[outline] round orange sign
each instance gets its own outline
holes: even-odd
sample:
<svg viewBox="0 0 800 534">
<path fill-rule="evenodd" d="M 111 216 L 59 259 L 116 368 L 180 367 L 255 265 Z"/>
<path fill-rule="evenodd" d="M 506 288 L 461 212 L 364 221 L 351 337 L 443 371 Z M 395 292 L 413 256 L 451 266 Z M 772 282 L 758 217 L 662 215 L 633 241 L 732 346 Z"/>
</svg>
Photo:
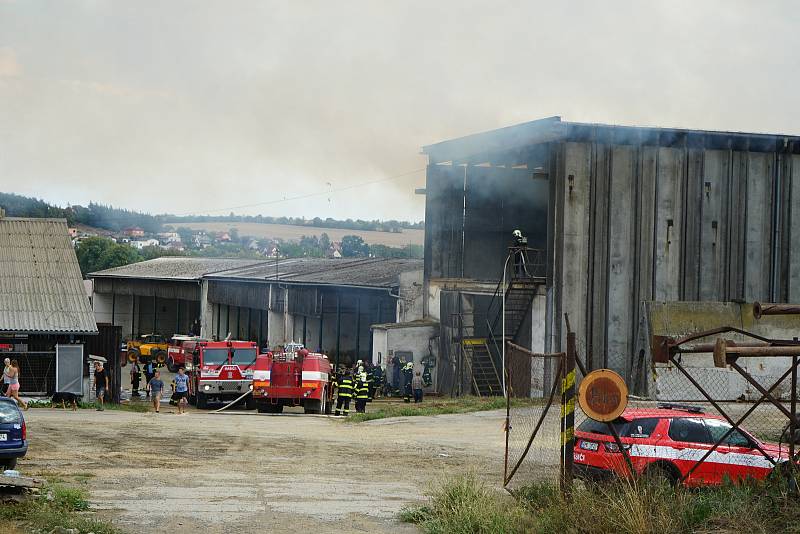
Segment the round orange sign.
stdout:
<svg viewBox="0 0 800 534">
<path fill-rule="evenodd" d="M 621 415 L 626 408 L 628 391 L 625 382 L 616 372 L 606 369 L 600 369 L 591 372 L 584 378 L 579 387 L 578 398 L 580 406 L 590 419 L 604 422 L 612 421 Z"/>
</svg>

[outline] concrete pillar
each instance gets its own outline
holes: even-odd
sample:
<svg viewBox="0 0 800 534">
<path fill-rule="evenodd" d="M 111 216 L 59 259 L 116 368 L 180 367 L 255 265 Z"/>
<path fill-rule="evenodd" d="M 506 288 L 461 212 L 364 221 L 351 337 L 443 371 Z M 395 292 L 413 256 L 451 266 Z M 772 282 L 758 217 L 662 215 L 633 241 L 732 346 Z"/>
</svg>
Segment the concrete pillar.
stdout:
<svg viewBox="0 0 800 534">
<path fill-rule="evenodd" d="M 214 333 L 213 331 L 213 305 L 208 299 L 208 280 L 202 280 L 200 284 L 200 336 L 210 340 Z"/>
</svg>

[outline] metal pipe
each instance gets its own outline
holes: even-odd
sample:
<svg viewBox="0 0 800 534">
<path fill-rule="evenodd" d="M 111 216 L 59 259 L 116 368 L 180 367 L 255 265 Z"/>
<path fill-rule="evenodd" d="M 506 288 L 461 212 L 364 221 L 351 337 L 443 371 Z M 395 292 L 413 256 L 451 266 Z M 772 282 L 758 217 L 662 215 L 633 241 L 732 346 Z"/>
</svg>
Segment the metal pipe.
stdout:
<svg viewBox="0 0 800 534">
<path fill-rule="evenodd" d="M 502 368 L 502 385 L 503 395 L 507 397 L 506 380 L 506 354 L 505 349 L 506 333 L 505 331 L 506 301 L 505 297 L 507 289 L 506 284 L 506 273 L 511 255 L 509 252 L 504 263 L 503 276 L 503 288 L 501 300 L 502 304 L 502 328 L 501 332 L 502 346 L 501 362 Z"/>
<path fill-rule="evenodd" d="M 753 307 L 754 318 L 759 319 L 763 316 L 768 315 L 800 315 L 800 305 L 796 304 L 774 303 L 766 303 L 754 302 Z"/>
</svg>

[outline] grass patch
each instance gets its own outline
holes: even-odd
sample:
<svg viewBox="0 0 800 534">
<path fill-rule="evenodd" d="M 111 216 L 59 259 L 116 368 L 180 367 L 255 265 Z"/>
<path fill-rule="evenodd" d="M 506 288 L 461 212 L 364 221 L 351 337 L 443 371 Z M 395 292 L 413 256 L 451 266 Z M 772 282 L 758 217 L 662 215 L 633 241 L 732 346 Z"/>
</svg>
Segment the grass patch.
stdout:
<svg viewBox="0 0 800 534">
<path fill-rule="evenodd" d="M 119 531 L 109 523 L 95 518 L 88 512 L 89 506 L 86 490 L 70 487 L 59 484 L 50 484 L 43 489 L 41 495 L 21 503 L 4 504 L 0 509 L 0 525 L 26 532 L 34 530 L 48 532 L 58 527 L 69 529 L 77 529 L 80 533 L 115 534 Z"/>
<path fill-rule="evenodd" d="M 405 403 L 401 401 L 388 401 L 380 400 L 367 405 L 368 412 L 363 414 L 351 413 L 346 420 L 350 422 L 361 422 L 392 417 L 427 416 L 445 414 L 453 414 L 502 409 L 506 409 L 506 401 L 504 397 L 487 397 L 465 396 L 457 398 L 430 398 L 421 403 Z M 538 402 L 527 399 L 512 399 L 512 406 L 527 406 Z"/>
<path fill-rule="evenodd" d="M 470 474 L 449 480 L 428 494 L 428 500 L 425 504 L 406 508 L 400 514 L 400 520 L 416 524 L 429 534 L 557 532 L 597 534 L 611 532 L 630 534 L 647 534 L 667 528 L 670 533 L 683 534 L 706 532 L 800 533 L 800 500 L 787 493 L 785 481 L 775 480 L 736 485 L 728 484 L 715 488 L 689 489 L 640 480 L 633 483 L 621 481 L 604 485 L 576 485 L 571 502 L 566 502 L 552 484 L 540 484 L 521 487 L 512 497 L 492 489 Z"/>
<path fill-rule="evenodd" d="M 105 410 L 127 411 L 131 412 L 144 413 L 149 411 L 150 407 L 150 403 L 125 403 L 120 403 L 122 404 L 106 403 L 104 405 Z M 39 400 L 33 399 L 28 404 L 30 408 L 54 408 L 61 409 L 61 403 L 54 404 L 48 400 Z M 78 409 L 96 409 L 98 404 L 91 402 L 78 401 L 77 406 Z M 67 411 L 71 410 L 71 405 L 67 404 L 66 409 Z"/>
</svg>

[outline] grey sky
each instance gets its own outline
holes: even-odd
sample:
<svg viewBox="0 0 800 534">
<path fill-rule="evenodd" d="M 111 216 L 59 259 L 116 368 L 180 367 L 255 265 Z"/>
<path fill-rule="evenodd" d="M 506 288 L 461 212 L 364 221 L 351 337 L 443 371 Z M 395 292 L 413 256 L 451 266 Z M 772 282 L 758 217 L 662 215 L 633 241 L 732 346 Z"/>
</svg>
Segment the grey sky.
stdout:
<svg viewBox="0 0 800 534">
<path fill-rule="evenodd" d="M 554 114 L 570 120 L 800 134 L 800 109 L 797 105 L 799 14 L 793 2 L 492 2 L 172 1 L 68 1 L 0 0 L 0 190 L 41 197 L 59 204 L 95 201 L 155 212 L 197 212 L 274 200 L 380 179 L 424 168 L 421 145 Z M 235 211 L 277 215 L 421 219 L 425 202 L 412 191 L 425 181 L 421 173 L 331 195 Z"/>
</svg>

